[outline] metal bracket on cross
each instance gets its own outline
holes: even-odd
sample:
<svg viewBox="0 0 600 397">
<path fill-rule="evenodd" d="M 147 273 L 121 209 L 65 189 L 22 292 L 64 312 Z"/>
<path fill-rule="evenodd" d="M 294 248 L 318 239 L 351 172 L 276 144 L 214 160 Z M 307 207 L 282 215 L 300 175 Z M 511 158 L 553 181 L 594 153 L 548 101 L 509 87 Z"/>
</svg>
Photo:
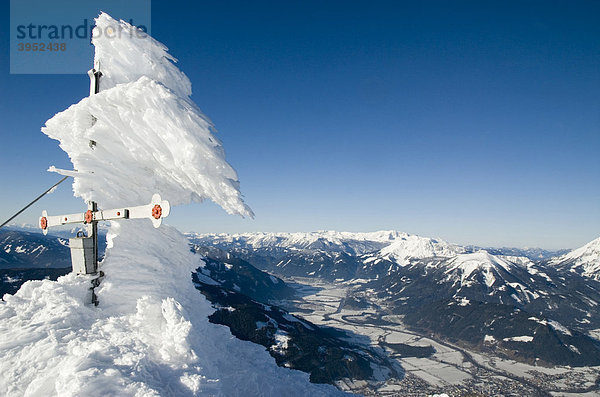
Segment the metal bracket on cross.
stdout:
<svg viewBox="0 0 600 397">
<path fill-rule="evenodd" d="M 168 200 L 162 200 L 159 194 L 154 194 L 150 203 L 145 205 L 104 210 L 98 210 L 96 202 L 89 202 L 87 212 L 64 215 L 49 216 L 45 209 L 39 219 L 39 224 L 45 236 L 49 227 L 78 223 L 86 224 L 87 234 L 69 239 L 73 270 L 77 274 L 95 274 L 98 269 L 97 260 L 98 256 L 97 251 L 98 246 L 97 239 L 97 222 L 102 221 L 124 219 L 150 219 L 154 227 L 158 228 L 162 223 L 162 219 L 168 216 L 170 212 L 170 206 Z"/>
</svg>

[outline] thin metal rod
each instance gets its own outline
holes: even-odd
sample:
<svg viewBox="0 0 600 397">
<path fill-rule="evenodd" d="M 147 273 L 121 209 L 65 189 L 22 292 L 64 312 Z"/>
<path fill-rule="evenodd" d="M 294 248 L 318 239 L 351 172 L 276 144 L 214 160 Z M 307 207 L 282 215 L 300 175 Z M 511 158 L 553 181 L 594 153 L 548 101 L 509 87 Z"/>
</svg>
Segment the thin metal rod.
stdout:
<svg viewBox="0 0 600 397">
<path fill-rule="evenodd" d="M 61 183 L 69 177 L 65 176 L 58 182 L 44 192 L 26 206 L 6 221 L 1 225 L 0 224 L 0 228 L 4 227 L 6 225 L 15 218 L 23 212 L 40 199 Z"/>
</svg>

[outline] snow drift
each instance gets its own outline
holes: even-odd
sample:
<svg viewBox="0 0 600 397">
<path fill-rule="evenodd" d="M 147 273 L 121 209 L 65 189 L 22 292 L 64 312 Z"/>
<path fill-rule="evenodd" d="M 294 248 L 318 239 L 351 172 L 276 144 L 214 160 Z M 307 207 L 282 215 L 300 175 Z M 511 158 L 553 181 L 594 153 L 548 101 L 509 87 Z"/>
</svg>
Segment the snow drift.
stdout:
<svg viewBox="0 0 600 397">
<path fill-rule="evenodd" d="M 167 225 L 155 230 L 147 219 L 113 222 L 108 235 L 108 248 L 100 268 L 106 276 L 96 291 L 100 304 L 97 308 L 90 304 L 90 281 L 88 277 L 70 274 L 54 282 L 48 280 L 28 282 L 13 296 L 6 295 L 0 307 L 0 394 L 10 396 L 90 396 L 295 395 L 330 395 L 339 393 L 333 386 L 309 384 L 307 374 L 278 367 L 263 347 L 234 339 L 227 328 L 209 323 L 207 317 L 214 309 L 192 285 L 191 272 L 204 264 L 189 249 L 186 237 Z M 75 196 L 95 200 L 103 207 L 146 202 L 155 191 L 175 205 L 210 198 L 232 214 L 251 215 L 251 211 L 242 201 L 235 171 L 226 163 L 220 143 L 211 133 L 211 124 L 188 98 L 191 91 L 189 80 L 174 65 L 164 46 L 150 38 L 122 35 L 120 40 L 95 36 L 96 62 L 103 73 L 100 93 L 85 99 L 49 120 L 43 132 L 58 140 L 73 162 L 75 172 L 63 172 L 74 176 Z M 96 22 L 100 28 L 130 31 L 135 27 L 102 13 Z"/>
</svg>

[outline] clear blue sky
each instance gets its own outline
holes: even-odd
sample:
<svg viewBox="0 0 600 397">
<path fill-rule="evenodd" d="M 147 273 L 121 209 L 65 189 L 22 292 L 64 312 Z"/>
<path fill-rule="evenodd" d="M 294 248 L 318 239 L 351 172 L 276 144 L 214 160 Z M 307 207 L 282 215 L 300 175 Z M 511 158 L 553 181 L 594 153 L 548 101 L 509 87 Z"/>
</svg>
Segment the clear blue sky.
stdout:
<svg viewBox="0 0 600 397">
<path fill-rule="evenodd" d="M 167 45 L 193 83 L 193 99 L 215 123 L 231 164 L 238 170 L 245 199 L 257 214 L 254 221 L 230 216 L 208 202 L 175 208 L 169 221 L 184 231 L 214 232 L 339 230 L 364 231 L 391 229 L 444 238 L 450 242 L 509 246 L 576 247 L 600 236 L 600 1 L 491 1 L 453 2 L 315 1 L 190 2 L 178 1 L 152 1 L 152 35 Z M 3 2 L 0 74 L 0 176 L 0 220 L 4 220 L 59 177 L 45 171 L 49 165 L 70 168 L 69 160 L 57 144 L 38 131 L 48 118 L 88 94 L 88 78 L 84 75 L 10 75 L 8 53 L 9 20 L 8 2 Z M 17 220 L 34 224 L 43 207 L 58 213 L 84 208 L 65 185 Z"/>
</svg>

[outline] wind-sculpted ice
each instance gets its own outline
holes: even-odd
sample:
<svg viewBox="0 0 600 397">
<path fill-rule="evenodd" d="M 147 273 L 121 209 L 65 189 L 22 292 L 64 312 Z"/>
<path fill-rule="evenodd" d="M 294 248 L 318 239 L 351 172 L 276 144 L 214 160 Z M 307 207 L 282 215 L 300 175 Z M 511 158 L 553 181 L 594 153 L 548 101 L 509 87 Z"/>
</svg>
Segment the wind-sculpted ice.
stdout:
<svg viewBox="0 0 600 397">
<path fill-rule="evenodd" d="M 48 136 L 59 141 L 61 147 L 69 156 L 76 171 L 58 171 L 74 177 L 73 187 L 75 195 L 84 199 L 97 201 L 100 207 L 106 208 L 147 202 L 154 192 L 175 205 L 211 199 L 231 214 L 254 216 L 241 197 L 237 173 L 227 162 L 221 142 L 214 136 L 212 124 L 188 97 L 191 92 L 190 81 L 174 65 L 164 46 L 147 36 L 141 38 L 130 32 L 136 28 L 124 22 L 118 22 L 103 13 L 96 21 L 103 34 L 93 40 L 96 49 L 96 61 L 102 72 L 100 93 L 87 97 L 50 119 L 42 130 Z"/>
<path fill-rule="evenodd" d="M 106 208 L 147 202 L 155 192 L 175 205 L 198 202 L 208 198 L 220 205 L 229 213 L 250 216 L 252 212 L 241 199 L 236 171 L 226 162 L 222 145 L 211 132 L 211 124 L 191 103 L 179 97 L 165 86 L 144 76 L 131 83 L 122 84 L 84 99 L 49 120 L 43 132 L 52 138 L 59 140 L 61 148 L 68 153 L 76 172 L 60 172 L 74 176 L 74 193 L 83 199 L 97 201 L 100 207 Z"/>
</svg>

